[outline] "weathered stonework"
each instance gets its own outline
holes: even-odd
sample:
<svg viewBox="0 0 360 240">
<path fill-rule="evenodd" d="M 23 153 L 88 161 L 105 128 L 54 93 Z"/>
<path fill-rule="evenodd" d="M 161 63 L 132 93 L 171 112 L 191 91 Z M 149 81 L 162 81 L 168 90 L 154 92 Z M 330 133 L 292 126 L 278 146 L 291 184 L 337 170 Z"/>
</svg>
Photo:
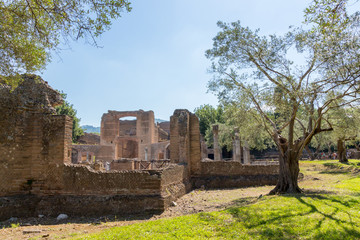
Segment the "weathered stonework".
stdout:
<svg viewBox="0 0 360 240">
<path fill-rule="evenodd" d="M 170 122 L 171 124 L 171 142 L 170 146 L 171 152 L 171 162 L 175 163 L 179 163 L 187 166 L 192 184 L 194 188 L 202 187 L 203 186 L 209 188 L 224 188 L 245 187 L 259 185 L 265 185 L 276 184 L 278 173 L 278 165 L 270 165 L 266 166 L 262 165 L 245 165 L 238 161 L 215 161 L 208 159 L 201 160 L 201 148 L 200 139 L 199 122 L 196 116 L 187 110 L 175 110 Z"/>
<path fill-rule="evenodd" d="M 142 110 L 137 111 L 130 111 L 124 112 L 114 111 L 110 111 L 102 116 L 101 125 L 101 134 L 100 141 L 101 145 L 115 146 L 113 159 L 128 158 L 137 158 L 143 160 L 145 159 L 145 149 L 148 148 L 148 154 L 151 155 L 151 143 L 158 143 L 158 132 L 154 122 L 154 113 L 151 111 L 146 112 Z M 136 120 L 128 121 L 120 121 L 124 117 L 136 117 Z"/>
<path fill-rule="evenodd" d="M 185 193 L 189 186 L 183 178 L 188 176 L 183 174 L 185 170 L 184 166 L 169 165 L 165 168 L 157 170 L 127 171 L 103 171 L 100 166 L 97 171 L 85 165 L 72 165 L 71 160 L 72 119 L 66 116 L 54 115 L 54 106 L 62 103 L 61 96 L 36 75 L 24 76 L 24 81 L 13 92 L 4 84 L 0 86 L 0 112 L 2 117 L 0 121 L 0 187 L 0 221 L 15 216 L 31 216 L 39 214 L 43 214 L 55 216 L 61 213 L 81 215 L 122 214 L 148 211 L 153 212 L 163 211 L 173 199 Z M 112 146 L 86 145 L 78 145 L 77 150 L 81 151 L 98 153 L 107 148 L 107 152 L 112 152 Z"/>
<path fill-rule="evenodd" d="M 100 160 L 107 170 L 132 170 L 139 169 L 139 163 L 130 161 L 153 161 L 169 159 L 170 155 L 169 144 L 170 144 L 169 133 L 160 128 L 159 124 L 155 125 L 154 112 L 140 110 L 138 111 L 110 111 L 102 116 L 101 127 L 101 133 L 97 143 L 95 136 L 86 136 L 78 140 L 80 141 L 91 142 L 94 144 L 82 144 L 78 145 L 74 144 L 72 150 L 72 163 L 84 164 L 88 165 Z M 137 120 L 121 120 L 125 117 L 135 117 Z M 165 121 L 165 127 L 167 126 Z M 105 166 L 109 166 L 109 169 Z M 153 166 L 153 164 L 148 166 Z"/>
<path fill-rule="evenodd" d="M 200 140 L 199 122 L 198 118 L 187 110 L 183 110 L 175 110 L 173 115 L 170 119 L 171 128 L 170 141 L 170 150 L 171 162 L 181 164 L 188 166 L 189 173 L 190 175 L 195 174 L 200 170 L 201 151 Z"/>
<path fill-rule="evenodd" d="M 168 207 L 170 203 L 195 187 L 229 187 L 250 186 L 274 183 L 278 170 L 277 166 L 264 166 L 244 165 L 237 161 L 201 161 L 200 131 L 198 118 L 187 110 L 175 110 L 170 122 L 170 143 L 158 141 L 158 129 L 154 122 L 154 116 L 151 111 L 121 112 L 110 111 L 103 116 L 100 145 L 71 145 L 72 119 L 66 116 L 54 115 L 54 106 L 62 102 L 60 94 L 53 90 L 40 78 L 34 75 L 26 75 L 22 84 L 12 92 L 6 84 L 0 85 L 0 167 L 0 221 L 12 217 L 33 216 L 39 214 L 55 216 L 61 213 L 86 216 L 108 214 L 123 214 L 145 212 L 160 212 Z M 99 160 L 113 160 L 113 168 L 120 170 L 105 171 Z M 121 116 L 137 116 L 137 121 L 120 121 Z M 124 155 L 139 158 L 136 160 L 122 159 Z M 93 169 L 88 164 L 93 164 Z"/>
<path fill-rule="evenodd" d="M 70 162 L 71 152 L 71 135 L 72 119 L 66 116 L 59 116 L 51 115 L 55 112 L 54 106 L 61 104 L 62 100 L 60 94 L 48 86 L 47 83 L 35 75 L 24 75 L 22 83 L 12 92 L 5 84 L 0 86 L 0 150 L 1 154 L 0 159 L 0 196 L 20 194 L 37 193 L 44 189 L 56 189 L 61 187 L 62 181 L 52 181 L 52 179 L 57 178 L 59 173 L 58 170 L 59 166 L 65 162 Z"/>
</svg>

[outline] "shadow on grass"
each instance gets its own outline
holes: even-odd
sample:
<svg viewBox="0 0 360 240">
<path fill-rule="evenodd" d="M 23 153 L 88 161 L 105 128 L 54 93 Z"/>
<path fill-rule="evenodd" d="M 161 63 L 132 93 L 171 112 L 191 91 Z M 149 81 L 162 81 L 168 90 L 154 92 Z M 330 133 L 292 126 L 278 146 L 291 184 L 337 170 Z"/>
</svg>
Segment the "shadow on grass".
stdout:
<svg viewBox="0 0 360 240">
<path fill-rule="evenodd" d="M 240 207 L 233 207 L 226 210 L 237 222 L 242 222 L 244 226 L 248 229 L 248 234 L 258 237 L 259 235 L 263 238 L 272 239 L 287 239 L 302 236 L 313 239 L 360 239 L 360 228 L 359 219 L 358 210 L 354 211 L 354 207 L 359 208 L 360 200 L 355 198 L 343 198 L 340 196 L 329 196 L 306 192 L 309 194 L 292 194 L 282 195 L 284 201 L 292 203 L 281 207 L 279 202 L 266 198 L 264 204 L 256 206 Z M 279 204 L 279 206 L 269 205 L 267 204 Z"/>
<path fill-rule="evenodd" d="M 348 174 L 351 172 L 344 170 L 325 170 L 318 173 L 323 174 L 335 174 L 333 175 L 338 174 Z"/>
<path fill-rule="evenodd" d="M 326 190 L 320 189 L 304 189 L 303 191 L 303 195 L 312 195 L 327 194 L 337 195 L 338 193 L 335 191 Z"/>
<path fill-rule="evenodd" d="M 247 205 L 256 203 L 259 199 L 259 197 L 244 197 L 246 198 L 242 198 L 234 200 L 229 204 L 230 206 L 239 207 L 245 206 Z"/>
</svg>

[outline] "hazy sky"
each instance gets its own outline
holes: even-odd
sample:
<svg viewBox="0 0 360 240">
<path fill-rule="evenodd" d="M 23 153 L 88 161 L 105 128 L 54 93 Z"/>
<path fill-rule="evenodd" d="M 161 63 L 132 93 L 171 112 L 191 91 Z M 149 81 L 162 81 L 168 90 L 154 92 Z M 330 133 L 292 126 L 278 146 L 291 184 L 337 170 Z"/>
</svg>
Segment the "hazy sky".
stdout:
<svg viewBox="0 0 360 240">
<path fill-rule="evenodd" d="M 81 120 L 81 125 L 89 124 L 100 127 L 101 116 L 109 110 L 125 111 L 130 110 L 153 110 L 156 118 L 167 120 L 174 110 L 180 108 L 192 111 L 197 107 L 203 104 L 217 105 L 217 100 L 215 96 L 207 92 L 207 83 L 212 77 L 207 71 L 210 65 L 203 52 L 212 47 L 212 39 L 219 30 L 216 24 L 218 20 L 229 22 L 240 20 L 242 24 L 253 29 L 260 28 L 262 34 L 282 33 L 287 31 L 289 25 L 299 25 L 303 19 L 303 10 L 310 1 L 305 0 L 165 0 L 133 0 L 131 13 L 126 13 L 114 23 L 110 31 L 106 32 L 97 42 L 103 48 L 97 48 L 84 44 L 82 40 L 77 43 L 71 43 L 71 50 L 65 50 L 53 56 L 53 61 L 41 75 L 53 88 L 61 90 L 68 94 L 67 100 L 74 105 Z"/>
</svg>

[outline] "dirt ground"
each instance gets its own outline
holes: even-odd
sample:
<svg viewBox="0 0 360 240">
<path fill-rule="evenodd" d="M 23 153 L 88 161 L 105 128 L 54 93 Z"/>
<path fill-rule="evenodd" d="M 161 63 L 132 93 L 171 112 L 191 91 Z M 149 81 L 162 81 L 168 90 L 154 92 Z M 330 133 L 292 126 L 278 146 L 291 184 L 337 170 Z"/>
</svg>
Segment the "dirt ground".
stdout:
<svg viewBox="0 0 360 240">
<path fill-rule="evenodd" d="M 70 215 L 68 219 L 58 221 L 54 218 L 47 217 L 37 218 L 19 218 L 12 222 L 8 220 L 0 223 L 0 239 L 9 239 L 13 240 L 22 239 L 62 239 L 84 233 L 91 233 L 103 230 L 110 227 L 127 225 L 139 222 L 153 220 L 161 218 L 167 218 L 201 212 L 206 212 L 224 209 L 229 206 L 234 205 L 239 198 L 256 197 L 266 194 L 271 190 L 272 186 L 265 186 L 263 187 L 222 190 L 195 190 L 178 199 L 171 207 L 159 215 L 132 215 L 125 218 L 121 218 L 114 216 L 106 216 L 99 218 L 72 218 Z"/>
<path fill-rule="evenodd" d="M 74 217 L 70 216 L 66 219 L 58 222 L 55 218 L 45 217 L 17 219 L 11 223 L 10 221 L 0 222 L 0 239 L 63 239 L 81 234 L 98 232 L 107 228 L 125 225 L 162 218 L 168 218 L 201 212 L 206 212 L 222 210 L 232 205 L 238 204 L 249 199 L 267 194 L 274 186 L 264 186 L 260 187 L 256 187 L 235 189 L 209 190 L 198 189 L 191 192 L 178 199 L 172 206 L 160 215 L 132 215 L 120 218 L 115 216 L 104 216 L 100 218 L 94 218 Z M 316 189 L 328 190 L 324 188 L 334 179 L 326 177 L 328 175 L 318 175 L 319 165 L 310 165 L 302 167 L 305 176 L 300 185 L 306 186 L 307 190 Z"/>
</svg>

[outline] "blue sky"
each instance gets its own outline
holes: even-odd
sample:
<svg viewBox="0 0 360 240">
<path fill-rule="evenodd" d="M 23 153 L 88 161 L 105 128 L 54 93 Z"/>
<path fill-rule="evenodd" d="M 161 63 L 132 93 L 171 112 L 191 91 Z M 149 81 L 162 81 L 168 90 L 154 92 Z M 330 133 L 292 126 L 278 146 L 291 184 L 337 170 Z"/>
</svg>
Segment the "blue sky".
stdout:
<svg viewBox="0 0 360 240">
<path fill-rule="evenodd" d="M 131 2 L 133 8 L 130 13 L 126 13 L 113 24 L 112 28 L 98 39 L 99 48 L 92 47 L 82 41 L 70 43 L 71 49 L 65 49 L 58 55 L 53 55 L 52 61 L 41 75 L 54 88 L 64 91 L 68 95 L 67 100 L 74 105 L 81 120 L 81 125 L 89 124 L 100 127 L 101 115 L 109 110 L 125 111 L 142 109 L 147 110 L 153 110 L 156 118 L 167 120 L 174 110 L 179 108 L 192 110 L 203 104 L 217 105 L 217 97 L 207 91 L 207 82 L 213 77 L 207 71 L 211 62 L 204 57 L 204 52 L 212 46 L 212 39 L 219 30 L 216 24 L 218 20 L 229 22 L 240 20 L 242 24 L 253 29 L 260 28 L 262 34 L 281 34 L 287 31 L 289 25 L 299 25 L 303 19 L 303 10 L 310 1 L 306 0 L 195 0 L 139 0 Z"/>
</svg>

